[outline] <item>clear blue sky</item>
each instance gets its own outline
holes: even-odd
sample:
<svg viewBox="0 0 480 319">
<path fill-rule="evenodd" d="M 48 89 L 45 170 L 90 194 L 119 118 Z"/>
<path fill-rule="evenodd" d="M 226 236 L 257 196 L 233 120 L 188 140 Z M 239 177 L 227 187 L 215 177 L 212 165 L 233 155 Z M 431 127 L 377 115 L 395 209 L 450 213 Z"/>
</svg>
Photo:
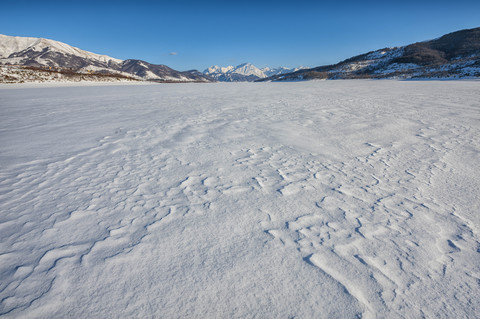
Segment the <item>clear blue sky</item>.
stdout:
<svg viewBox="0 0 480 319">
<path fill-rule="evenodd" d="M 165 64 L 177 70 L 203 69 L 215 64 L 223 66 L 250 62 L 259 67 L 294 66 L 303 65 L 312 67 L 336 62 L 358 54 L 385 47 L 404 45 L 437 37 L 461 29 L 480 27 L 480 1 L 407 0 L 399 1 L 304 1 L 300 0 L 284 1 L 179 0 L 173 1 L 67 1 L 18 1 L 2 0 L 1 7 L 0 34 L 16 36 L 42 37 L 57 40 L 90 51 L 122 59 L 135 58 L 158 64 Z"/>
</svg>

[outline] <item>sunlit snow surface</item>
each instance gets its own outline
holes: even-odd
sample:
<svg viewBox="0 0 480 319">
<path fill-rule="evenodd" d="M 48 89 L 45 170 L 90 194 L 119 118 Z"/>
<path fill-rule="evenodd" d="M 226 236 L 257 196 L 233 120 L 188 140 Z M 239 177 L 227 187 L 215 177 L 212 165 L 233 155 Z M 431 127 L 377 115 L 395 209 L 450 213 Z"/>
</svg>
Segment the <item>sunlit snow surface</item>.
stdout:
<svg viewBox="0 0 480 319">
<path fill-rule="evenodd" d="M 0 86 L 0 314 L 7 318 L 354 318 L 475 318 L 480 312 L 480 82 L 329 81 L 325 82 L 150 85 L 62 87 Z"/>
</svg>

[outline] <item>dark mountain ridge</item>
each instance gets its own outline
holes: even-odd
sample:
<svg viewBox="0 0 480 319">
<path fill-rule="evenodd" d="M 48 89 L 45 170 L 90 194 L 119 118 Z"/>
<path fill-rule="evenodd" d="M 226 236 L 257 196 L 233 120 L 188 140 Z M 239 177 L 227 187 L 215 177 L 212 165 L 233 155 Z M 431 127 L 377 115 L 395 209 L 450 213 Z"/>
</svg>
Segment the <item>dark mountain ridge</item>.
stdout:
<svg viewBox="0 0 480 319">
<path fill-rule="evenodd" d="M 385 78 L 457 78 L 480 77 L 480 28 L 473 28 L 449 33 L 437 39 L 415 43 L 402 47 L 386 48 L 362 54 L 345 60 L 333 65 L 327 65 L 271 77 L 258 81 L 275 81 L 321 79 L 353 79 L 374 78 L 378 79 Z"/>
</svg>

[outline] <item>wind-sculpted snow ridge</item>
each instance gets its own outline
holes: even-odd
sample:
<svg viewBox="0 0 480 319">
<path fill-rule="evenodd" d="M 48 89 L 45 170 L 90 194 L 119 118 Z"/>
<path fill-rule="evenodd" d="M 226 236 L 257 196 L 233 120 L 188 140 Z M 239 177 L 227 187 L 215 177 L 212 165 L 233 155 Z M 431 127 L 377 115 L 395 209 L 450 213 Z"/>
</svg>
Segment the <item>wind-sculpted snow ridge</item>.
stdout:
<svg viewBox="0 0 480 319">
<path fill-rule="evenodd" d="M 93 318 L 146 317 L 243 318 L 247 317 L 292 318 L 475 318 L 480 310 L 480 260 L 479 256 L 480 162 L 480 114 L 478 82 L 329 81 L 325 82 L 244 84 L 178 85 L 39 88 L 1 87 L 0 218 L 0 316 L 7 318 L 41 318 L 64 317 Z"/>
</svg>

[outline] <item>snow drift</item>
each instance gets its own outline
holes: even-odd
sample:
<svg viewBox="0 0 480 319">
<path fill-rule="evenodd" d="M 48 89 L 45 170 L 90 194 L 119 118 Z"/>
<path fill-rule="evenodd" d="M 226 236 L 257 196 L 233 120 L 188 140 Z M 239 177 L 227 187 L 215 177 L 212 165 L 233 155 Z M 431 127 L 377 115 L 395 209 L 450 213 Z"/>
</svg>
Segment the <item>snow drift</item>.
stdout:
<svg viewBox="0 0 480 319">
<path fill-rule="evenodd" d="M 0 87 L 0 145 L 0 316 L 7 318 L 81 317 L 86 318 L 152 317 L 241 318 L 249 317 L 294 318 L 474 318 L 480 311 L 479 213 L 480 205 L 480 115 L 478 82 L 322 81 L 298 83 L 283 83 L 77 87 Z"/>
</svg>

